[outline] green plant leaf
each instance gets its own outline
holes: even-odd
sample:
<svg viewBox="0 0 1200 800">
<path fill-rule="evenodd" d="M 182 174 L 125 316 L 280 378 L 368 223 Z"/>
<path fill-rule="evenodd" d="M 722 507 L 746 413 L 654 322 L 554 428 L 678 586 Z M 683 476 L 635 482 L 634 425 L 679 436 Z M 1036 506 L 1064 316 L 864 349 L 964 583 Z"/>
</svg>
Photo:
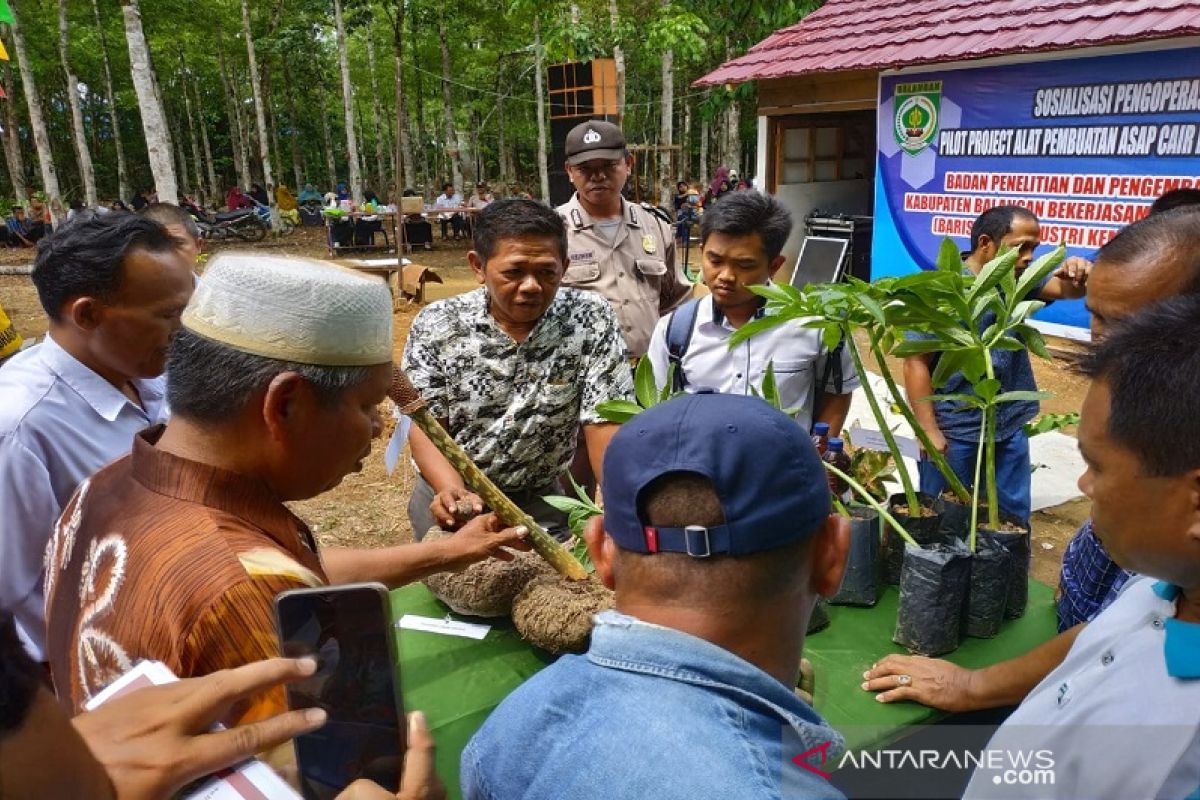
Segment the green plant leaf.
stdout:
<svg viewBox="0 0 1200 800">
<path fill-rule="evenodd" d="M 772 329 L 787 322 L 794 320 L 804 315 L 798 311 L 793 311 L 789 309 L 778 313 L 768 314 L 758 319 L 750 321 L 733 332 L 729 339 L 728 347 L 732 350 L 754 336 L 764 331 Z"/>
<path fill-rule="evenodd" d="M 1061 414 L 1045 414 L 1034 420 L 1026 423 L 1023 427 L 1026 435 L 1031 437 L 1052 431 L 1056 431 L 1069 426 L 1078 425 L 1080 417 L 1079 412 L 1069 412 Z"/>
<path fill-rule="evenodd" d="M 1048 350 L 1043 336 L 1040 331 L 1030 325 L 1020 325 L 1016 330 L 1028 349 L 1036 355 L 1046 360 L 1051 360 L 1052 356 Z"/>
<path fill-rule="evenodd" d="M 934 339 L 906 339 L 891 350 L 890 355 L 900 357 L 944 351 L 947 346 L 945 342 Z"/>
<path fill-rule="evenodd" d="M 1031 391 L 1019 390 L 1017 391 L 1011 391 L 1000 394 L 993 398 L 993 402 L 997 404 L 1010 402 L 1025 401 L 1038 401 L 1052 397 L 1052 393 L 1044 391 Z"/>
<path fill-rule="evenodd" d="M 631 419 L 644 409 L 634 402 L 622 399 L 601 401 L 595 408 L 597 414 L 608 422 L 623 423 Z"/>
<path fill-rule="evenodd" d="M 883 308 L 875 299 L 864 293 L 857 297 L 858 302 L 882 328 L 887 325 Z"/>
<path fill-rule="evenodd" d="M 948 394 L 934 394 L 921 399 L 921 400 L 931 402 L 961 402 L 972 408 L 981 409 L 985 406 L 985 402 L 978 396 L 961 393 L 950 393 Z"/>
<path fill-rule="evenodd" d="M 842 331 L 838 325 L 828 325 L 822 331 L 822 342 L 827 350 L 832 351 L 842 339 Z"/>
<path fill-rule="evenodd" d="M 762 383 L 762 395 L 763 399 L 775 408 L 781 410 L 781 399 L 777 387 L 773 364 L 773 360 L 769 360 L 767 367 Z"/>
<path fill-rule="evenodd" d="M 959 372 L 965 372 L 963 367 L 969 357 L 969 352 L 962 350 L 949 350 L 942 353 L 937 362 L 931 377 L 932 386 L 936 388 L 944 386 L 951 376 Z"/>
<path fill-rule="evenodd" d="M 941 242 L 935 263 L 938 270 L 949 272 L 960 272 L 963 268 L 963 262 L 960 250 L 951 238 L 947 236 Z"/>
<path fill-rule="evenodd" d="M 657 403 L 659 394 L 651 362 L 648 356 L 642 356 L 639 360 L 634 374 L 635 393 L 638 403 L 644 408 L 652 407 Z"/>
<path fill-rule="evenodd" d="M 674 396 L 674 378 L 676 367 L 675 363 L 669 363 L 665 383 L 659 390 L 658 401 L 660 403 L 664 402 Z"/>
<path fill-rule="evenodd" d="M 1045 254 L 1034 261 L 1020 277 L 1017 283 L 1015 294 L 1016 298 L 1022 299 L 1060 266 L 1066 255 L 1065 245 L 1060 244 L 1049 253 Z"/>
<path fill-rule="evenodd" d="M 994 401 L 1001 387 L 1000 380 L 993 378 L 990 378 L 977 382 L 973 387 L 976 394 L 985 401 Z"/>
<path fill-rule="evenodd" d="M 1023 300 L 1015 305 L 1014 309 L 1008 317 L 1008 322 L 1009 326 L 1015 325 L 1023 322 L 1030 316 L 1045 306 L 1045 302 L 1040 300 Z"/>
<path fill-rule="evenodd" d="M 967 293 L 966 300 L 968 304 L 973 304 L 980 295 L 996 287 L 1004 276 L 1005 272 L 1011 272 L 1014 268 L 1019 254 L 1017 250 L 1007 249 L 986 264 L 975 277 Z"/>
</svg>

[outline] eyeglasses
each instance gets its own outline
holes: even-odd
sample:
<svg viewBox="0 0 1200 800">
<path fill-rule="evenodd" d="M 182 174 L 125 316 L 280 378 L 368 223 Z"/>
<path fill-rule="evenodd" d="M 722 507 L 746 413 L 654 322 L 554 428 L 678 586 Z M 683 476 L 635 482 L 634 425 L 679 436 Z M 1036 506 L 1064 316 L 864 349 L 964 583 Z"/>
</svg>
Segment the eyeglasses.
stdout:
<svg viewBox="0 0 1200 800">
<path fill-rule="evenodd" d="M 611 175 L 617 172 L 624 163 L 622 160 L 611 160 L 609 161 L 590 161 L 572 165 L 572 169 L 577 171 L 587 177 L 595 175 Z"/>
</svg>

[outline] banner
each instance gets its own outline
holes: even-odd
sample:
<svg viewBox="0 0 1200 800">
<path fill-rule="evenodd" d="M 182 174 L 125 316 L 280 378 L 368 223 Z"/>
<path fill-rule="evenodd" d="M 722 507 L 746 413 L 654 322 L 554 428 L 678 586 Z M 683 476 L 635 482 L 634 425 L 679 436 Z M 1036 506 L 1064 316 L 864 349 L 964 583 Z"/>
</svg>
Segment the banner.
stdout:
<svg viewBox="0 0 1200 800">
<path fill-rule="evenodd" d="M 1200 47 L 1152 52 L 885 76 L 880 76 L 874 233 L 872 259 L 874 277 L 931 268 L 941 240 L 948 235 L 966 252 L 972 223 L 983 210 L 1002 204 L 1024 205 L 1039 217 L 1043 245 L 1067 243 L 1068 253 L 1088 258 L 1121 228 L 1145 215 L 1156 196 L 1176 187 L 1200 187 Z M 1057 302 L 1037 314 L 1036 319 L 1085 328 L 1089 320 L 1082 301 Z"/>
</svg>

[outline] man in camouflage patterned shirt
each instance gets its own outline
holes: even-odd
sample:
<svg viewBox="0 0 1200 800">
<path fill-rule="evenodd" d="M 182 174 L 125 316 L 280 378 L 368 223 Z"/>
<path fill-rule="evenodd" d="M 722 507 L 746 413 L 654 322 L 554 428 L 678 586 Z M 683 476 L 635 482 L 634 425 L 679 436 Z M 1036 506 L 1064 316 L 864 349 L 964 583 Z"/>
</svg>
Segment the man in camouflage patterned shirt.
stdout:
<svg viewBox="0 0 1200 800">
<path fill-rule="evenodd" d="M 599 475 L 605 449 L 617 426 L 606 422 L 595 411 L 596 404 L 609 399 L 632 399 L 632 378 L 624 358 L 625 346 L 611 305 L 597 295 L 559 286 L 565 271 L 567 245 L 564 221 L 552 210 L 528 200 L 510 199 L 493 203 L 477 216 L 469 261 L 482 288 L 429 305 L 414 320 L 403 355 L 403 368 L 434 414 L 488 477 L 538 522 L 557 535 L 566 535 L 565 516 L 541 500 L 542 495 L 561 493 L 560 479 L 571 463 L 581 427 L 594 470 Z M 420 431 L 413 430 L 410 447 L 419 472 L 408 510 L 418 540 L 433 525 L 453 529 L 460 500 L 482 511 L 481 500 L 465 488 L 462 478 Z"/>
</svg>

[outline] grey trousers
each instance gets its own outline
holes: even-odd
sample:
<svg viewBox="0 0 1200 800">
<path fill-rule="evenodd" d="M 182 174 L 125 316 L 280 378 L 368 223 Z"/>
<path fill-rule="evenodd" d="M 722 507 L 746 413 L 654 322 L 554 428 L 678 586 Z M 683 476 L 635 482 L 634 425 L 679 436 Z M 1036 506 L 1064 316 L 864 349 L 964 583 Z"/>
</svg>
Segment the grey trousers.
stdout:
<svg viewBox="0 0 1200 800">
<path fill-rule="evenodd" d="M 545 495 L 561 495 L 563 491 L 559 483 L 556 481 L 538 490 L 506 493 L 511 500 L 551 534 L 560 541 L 566 541 L 571 536 L 567 521 L 567 515 L 551 506 L 540 498 Z M 408 513 L 416 541 L 422 540 L 430 528 L 438 527 L 430 511 L 430 506 L 435 496 L 435 491 L 418 472 L 408 506 Z"/>
</svg>

